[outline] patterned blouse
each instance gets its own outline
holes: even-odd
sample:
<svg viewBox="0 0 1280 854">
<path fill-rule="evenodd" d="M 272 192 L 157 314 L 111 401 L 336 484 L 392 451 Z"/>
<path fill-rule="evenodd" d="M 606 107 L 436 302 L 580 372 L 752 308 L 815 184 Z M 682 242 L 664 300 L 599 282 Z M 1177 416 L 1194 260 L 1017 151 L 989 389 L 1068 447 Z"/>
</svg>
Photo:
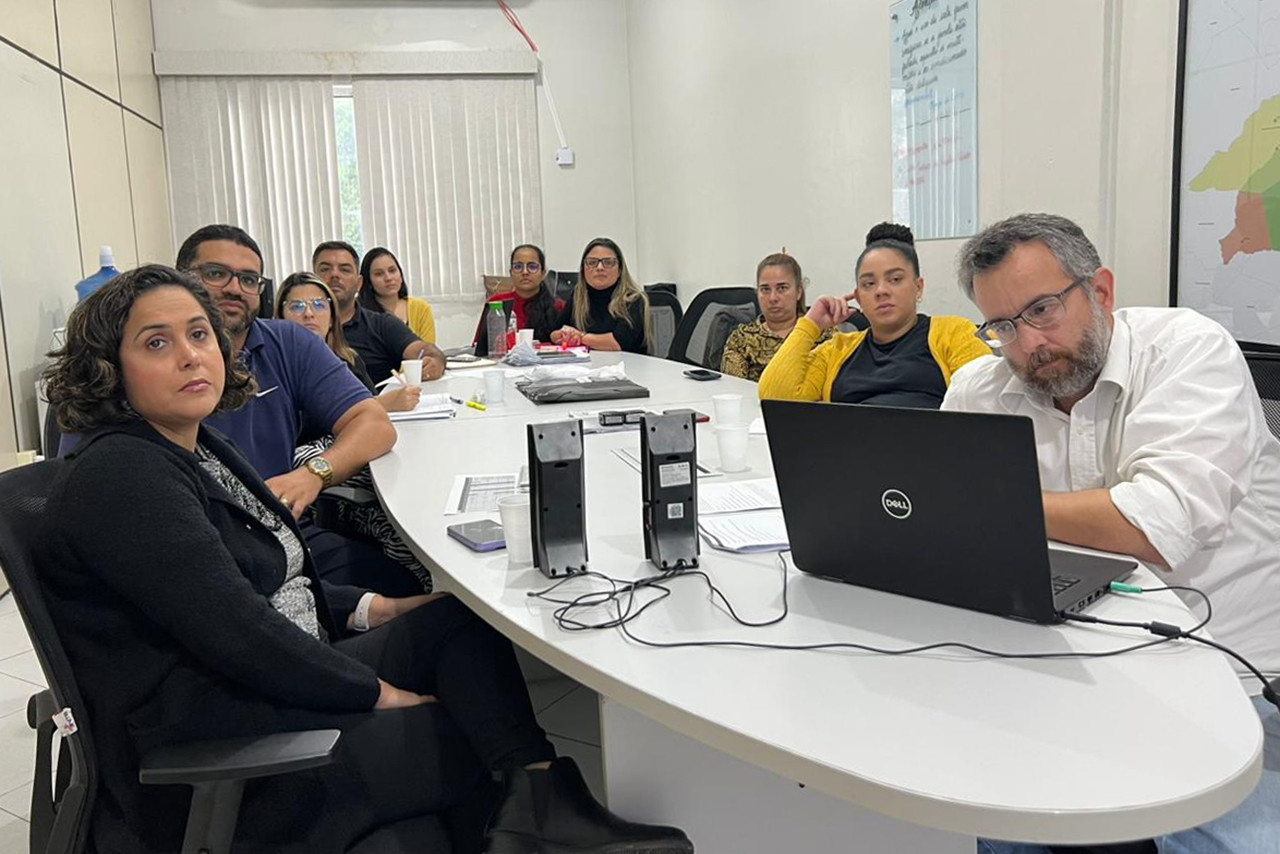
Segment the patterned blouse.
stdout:
<svg viewBox="0 0 1280 854">
<path fill-rule="evenodd" d="M 304 560 L 304 546 L 278 515 L 263 504 L 225 465 L 203 446 L 198 445 L 197 452 L 202 468 L 222 486 L 239 506 L 259 520 L 280 542 L 286 557 L 286 571 L 284 580 L 280 587 L 268 597 L 273 608 L 301 629 L 317 639 L 324 640 L 316 611 L 316 602 L 310 587 L 310 580 L 303 574 Z"/>
<path fill-rule="evenodd" d="M 786 338 L 769 330 L 761 314 L 754 322 L 738 326 L 727 339 L 722 356 L 721 369 L 723 373 L 758 382 L 763 372 Z M 822 343 L 831 337 L 833 329 L 826 329 L 814 345 Z"/>
</svg>

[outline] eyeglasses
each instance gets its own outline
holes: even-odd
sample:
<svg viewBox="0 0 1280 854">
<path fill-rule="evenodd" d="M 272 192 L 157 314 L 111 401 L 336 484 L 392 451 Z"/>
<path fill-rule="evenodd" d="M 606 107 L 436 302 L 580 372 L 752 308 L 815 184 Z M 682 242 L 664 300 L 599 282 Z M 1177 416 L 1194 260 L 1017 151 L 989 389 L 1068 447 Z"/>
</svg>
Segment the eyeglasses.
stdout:
<svg viewBox="0 0 1280 854">
<path fill-rule="evenodd" d="M 1017 323 L 1021 321 L 1036 329 L 1050 329 L 1063 319 L 1066 313 L 1065 298 L 1073 290 L 1091 280 L 1093 273 L 1079 278 L 1063 290 L 1035 301 L 1014 317 L 989 321 L 983 324 L 976 330 L 975 335 L 982 341 L 994 349 L 1012 344 L 1017 338 Z"/>
<path fill-rule="evenodd" d="M 543 268 L 539 262 L 515 262 L 511 264 L 511 272 L 520 273 L 522 272 L 537 273 Z"/>
<path fill-rule="evenodd" d="M 618 259 L 614 257 L 608 257 L 604 258 L 586 258 L 583 263 L 585 268 L 592 269 L 599 267 L 603 269 L 608 270 L 615 268 L 618 263 Z"/>
<path fill-rule="evenodd" d="M 205 285 L 221 289 L 227 287 L 232 279 L 238 279 L 241 289 L 247 293 L 260 294 L 264 289 L 272 284 L 272 280 L 255 272 L 246 270 L 235 271 L 223 265 L 214 263 L 206 263 L 191 268 L 198 276 Z"/>
<path fill-rule="evenodd" d="M 297 316 L 303 315 L 309 307 L 316 314 L 326 314 L 330 312 L 330 305 L 328 299 L 323 297 L 306 300 L 298 299 L 290 300 L 284 303 L 284 309 L 286 313 Z"/>
</svg>

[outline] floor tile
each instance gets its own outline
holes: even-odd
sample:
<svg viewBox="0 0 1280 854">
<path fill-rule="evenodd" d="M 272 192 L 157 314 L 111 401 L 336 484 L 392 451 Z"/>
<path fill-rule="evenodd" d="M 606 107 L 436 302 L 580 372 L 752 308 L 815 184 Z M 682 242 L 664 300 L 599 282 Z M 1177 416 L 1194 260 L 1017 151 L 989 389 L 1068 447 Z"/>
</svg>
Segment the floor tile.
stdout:
<svg viewBox="0 0 1280 854">
<path fill-rule="evenodd" d="M 14 656 L 0 660 L 0 674 L 18 678 L 41 688 L 48 687 L 45 677 L 34 650 L 29 650 Z"/>
<path fill-rule="evenodd" d="M 7 812 L 29 821 L 30 815 L 31 799 L 33 784 L 29 781 L 28 783 L 12 791 L 0 796 L 0 810 Z"/>
<path fill-rule="evenodd" d="M 0 616 L 0 658 L 6 658 L 33 648 L 20 615 L 15 611 Z"/>
<path fill-rule="evenodd" d="M 549 734 L 574 740 L 598 747 L 600 746 L 600 723 L 598 694 L 585 687 L 580 686 L 566 696 L 541 711 L 538 715 L 539 723 Z"/>
<path fill-rule="evenodd" d="M 28 854 L 29 848 L 29 825 L 27 821 L 11 814 L 0 810 L 0 854 Z"/>
<path fill-rule="evenodd" d="M 600 748 L 553 736 L 549 739 L 555 747 L 558 755 L 572 757 L 581 770 L 591 792 L 601 803 L 605 803 L 605 790 L 603 774 L 602 752 Z"/>
<path fill-rule="evenodd" d="M 18 678 L 0 672 L 0 717 L 15 712 L 24 712 L 31 695 L 36 693 L 41 689 L 37 686 L 20 678 Z M 8 790 L 0 788 L 0 792 Z"/>
<path fill-rule="evenodd" d="M 9 792 L 23 785 L 31 782 L 34 767 L 35 733 L 27 726 L 25 709 L 0 717 L 0 792 Z"/>
<path fill-rule="evenodd" d="M 0 616 L 6 615 L 12 613 L 17 613 L 17 609 L 16 602 L 12 593 L 0 597 Z"/>
<path fill-rule="evenodd" d="M 532 682 L 565 678 L 559 671 L 517 646 L 515 650 L 516 657 L 527 682 Z"/>
</svg>

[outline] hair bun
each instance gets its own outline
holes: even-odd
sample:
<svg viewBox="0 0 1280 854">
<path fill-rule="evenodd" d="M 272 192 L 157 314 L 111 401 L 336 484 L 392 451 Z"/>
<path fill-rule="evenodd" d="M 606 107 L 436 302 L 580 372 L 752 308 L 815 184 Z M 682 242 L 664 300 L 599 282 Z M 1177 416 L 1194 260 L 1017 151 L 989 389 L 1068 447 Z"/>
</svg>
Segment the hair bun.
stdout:
<svg viewBox="0 0 1280 854">
<path fill-rule="evenodd" d="M 914 237 L 910 228 L 904 225 L 890 222 L 883 222 L 872 227 L 866 235 L 866 245 L 868 246 L 877 241 L 890 240 L 914 246 Z"/>
</svg>

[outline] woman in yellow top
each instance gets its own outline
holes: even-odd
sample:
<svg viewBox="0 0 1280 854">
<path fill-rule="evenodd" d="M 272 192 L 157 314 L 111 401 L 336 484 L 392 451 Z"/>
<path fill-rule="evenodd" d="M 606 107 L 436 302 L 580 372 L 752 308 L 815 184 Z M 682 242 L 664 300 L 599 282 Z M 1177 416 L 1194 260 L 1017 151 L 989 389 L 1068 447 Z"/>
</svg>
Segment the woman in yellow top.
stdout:
<svg viewBox="0 0 1280 854">
<path fill-rule="evenodd" d="M 968 362 L 991 351 L 975 337 L 976 326 L 966 318 L 945 316 L 933 317 L 916 312 L 924 286 L 910 228 L 884 222 L 871 229 L 856 266 L 857 284 L 855 291 L 841 298 L 821 296 L 795 327 L 763 373 L 760 382 L 760 398 L 858 403 L 919 408 L 939 408 L 954 372 Z M 835 334 L 828 342 L 813 347 L 823 332 L 846 320 L 852 313 L 847 301 L 854 298 L 869 322 L 869 330 Z"/>
<path fill-rule="evenodd" d="M 425 343 L 434 344 L 436 340 L 435 322 L 432 309 L 428 301 L 422 298 L 410 297 L 401 266 L 395 256 L 386 248 L 376 247 L 366 252 L 361 263 L 361 275 L 363 282 L 359 297 L 362 306 L 371 311 L 387 312 L 393 314 L 408 326 Z"/>
</svg>

